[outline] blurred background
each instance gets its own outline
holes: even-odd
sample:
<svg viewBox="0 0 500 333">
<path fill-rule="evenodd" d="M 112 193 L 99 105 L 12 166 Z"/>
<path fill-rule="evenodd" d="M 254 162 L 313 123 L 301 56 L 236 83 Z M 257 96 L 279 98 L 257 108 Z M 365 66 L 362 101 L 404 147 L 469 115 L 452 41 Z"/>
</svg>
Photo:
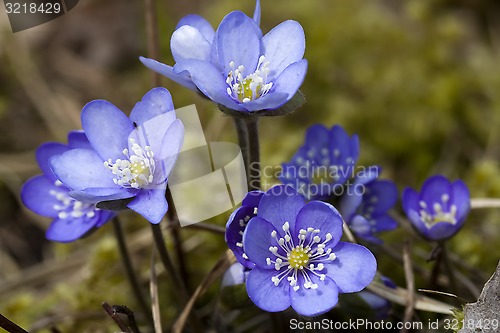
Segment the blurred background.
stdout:
<svg viewBox="0 0 500 333">
<path fill-rule="evenodd" d="M 307 127 L 315 123 L 328 125 L 341 124 L 350 134 L 359 134 L 361 145 L 360 165 L 380 165 L 383 169 L 382 177 L 394 180 L 400 191 L 407 186 L 419 188 L 426 177 L 439 173 L 452 179 L 461 178 L 467 183 L 473 197 L 500 198 L 500 4 L 493 0 L 293 0 L 262 0 L 262 29 L 265 33 L 284 20 L 293 19 L 301 23 L 306 33 L 306 53 L 309 69 L 302 91 L 308 101 L 303 107 L 288 117 L 263 119 L 260 124 L 262 165 L 277 166 L 289 159 L 302 143 Z M 0 312 L 30 331 L 43 331 L 55 324 L 64 332 L 110 332 L 116 329 L 99 306 L 102 301 L 137 307 L 123 273 L 111 228 L 108 224 L 85 239 L 69 244 L 50 243 L 43 237 L 50 220 L 35 215 L 21 206 L 19 194 L 23 182 L 39 172 L 34 153 L 37 146 L 46 141 L 65 141 L 68 130 L 80 128 L 79 111 L 92 99 L 107 99 L 127 113 L 152 86 L 152 73 L 139 62 L 138 56 L 148 54 L 143 1 L 82 0 L 68 14 L 41 26 L 13 34 L 5 10 L 0 9 Z M 452 239 L 450 247 L 465 272 L 477 268 L 473 281 L 478 289 L 493 272 L 500 256 L 500 209 L 482 209 L 471 212 L 463 230 Z M 185 15 L 194 13 L 205 16 L 215 28 L 226 13 L 238 9 L 252 16 L 254 1 L 190 0 L 185 1 L 161 0 L 158 4 L 159 31 L 162 63 L 174 64 L 168 45 L 177 22 Z M 196 286 L 226 248 L 221 234 L 180 229 L 180 240 L 169 235 L 167 241 L 174 247 L 177 240 L 185 255 L 175 259 L 182 262 L 191 288 Z M 176 108 L 196 104 L 208 141 L 237 141 L 232 121 L 195 93 L 163 78 L 162 85 L 171 91 Z M 148 288 L 151 245 L 148 222 L 132 214 L 122 213 L 135 265 Z M 428 271 L 431 266 L 424 261 L 433 245 L 423 243 L 406 225 L 382 237 L 390 249 L 397 252 L 406 238 L 413 242 L 415 261 Z M 163 321 L 168 325 L 179 311 L 169 284 L 161 283 L 160 288 Z M 404 287 L 404 275 L 383 252 L 376 252 L 380 270 Z M 211 315 L 219 286 L 214 286 L 198 303 L 199 313 Z M 230 211 L 207 222 L 223 226 Z M 267 178 L 267 188 L 278 181 Z"/>
</svg>

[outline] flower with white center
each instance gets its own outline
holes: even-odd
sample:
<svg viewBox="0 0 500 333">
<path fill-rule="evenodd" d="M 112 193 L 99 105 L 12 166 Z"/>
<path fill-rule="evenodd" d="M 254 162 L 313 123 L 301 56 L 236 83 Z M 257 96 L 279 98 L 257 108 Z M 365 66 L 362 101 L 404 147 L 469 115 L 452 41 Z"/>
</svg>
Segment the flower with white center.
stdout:
<svg viewBox="0 0 500 333">
<path fill-rule="evenodd" d="M 50 162 L 53 172 L 63 184 L 71 189 L 70 196 L 81 201 L 94 204 L 105 201 L 125 200 L 126 206 L 140 214 L 153 224 L 159 223 L 168 209 L 165 193 L 168 176 L 174 165 L 183 142 L 184 132 L 182 123 L 177 119 L 170 93 L 164 88 L 154 88 L 143 97 L 142 101 L 136 104 L 131 113 L 129 118 L 112 104 L 102 99 L 88 103 L 82 111 L 82 127 L 93 149 L 74 149 L 54 158 Z"/>
<path fill-rule="evenodd" d="M 305 48 L 305 36 L 301 25 L 295 21 L 286 21 L 277 26 L 264 36 L 259 26 L 260 16 L 260 4 L 258 0 L 253 19 L 238 11 L 231 12 L 224 18 L 215 32 L 204 19 L 192 16 L 183 20 L 171 37 L 171 49 L 176 64 L 172 67 L 141 56 L 141 61 L 149 68 L 191 89 L 202 93 L 214 102 L 234 111 L 249 112 L 277 109 L 289 101 L 297 92 L 305 77 L 307 69 L 307 60 L 303 59 Z"/>
<path fill-rule="evenodd" d="M 343 193 L 342 185 L 352 176 L 359 154 L 359 141 L 357 135 L 349 136 L 345 130 L 339 125 L 335 125 L 330 129 L 322 125 L 317 124 L 310 126 L 307 130 L 304 145 L 300 147 L 290 161 L 282 164 L 283 171 L 279 178 L 282 183 L 293 187 L 307 199 L 321 199 L 327 197 L 332 194 L 338 195 Z"/>
<path fill-rule="evenodd" d="M 21 193 L 21 198 L 23 202 L 29 209 L 38 214 L 47 217 L 54 218 L 46 233 L 47 239 L 60 242 L 71 242 L 89 234 L 92 231 L 101 226 L 115 216 L 115 212 L 100 210 L 94 204 L 81 202 L 69 196 L 70 189 L 63 185 L 54 175 L 50 169 L 49 164 L 49 160 L 55 156 L 62 154 L 73 149 L 84 147 L 91 149 L 87 139 L 82 132 L 70 132 L 68 140 L 68 145 L 57 143 L 46 143 L 40 146 L 37 150 L 36 155 L 38 163 L 43 173 L 28 180 L 23 186 Z"/>
<path fill-rule="evenodd" d="M 375 166 L 371 166 L 360 171 L 356 176 L 353 182 L 340 198 L 340 211 L 350 229 L 354 231 L 359 237 L 367 241 L 380 244 L 383 241 L 376 237 L 376 233 L 392 230 L 397 227 L 397 222 L 388 214 L 388 210 L 392 208 L 396 203 L 398 199 L 398 191 L 396 186 L 391 180 L 377 180 L 382 168 Z"/>
<path fill-rule="evenodd" d="M 372 253 L 363 246 L 339 241 L 342 235 L 342 218 L 335 208 L 329 204 L 318 201 L 312 201 L 306 204 L 304 198 L 293 190 L 291 186 L 275 186 L 263 195 L 258 207 L 257 215 L 248 222 L 243 237 L 243 250 L 255 266 L 248 275 L 246 286 L 249 297 L 256 305 L 266 311 L 273 312 L 283 311 L 290 306 L 301 315 L 314 316 L 327 312 L 337 304 L 339 293 L 359 292 L 373 280 L 376 270 L 376 261 Z"/>
<path fill-rule="evenodd" d="M 406 188 L 403 193 L 402 200 L 404 209 L 413 226 L 425 239 L 438 241 L 449 238 L 459 231 L 463 225 L 470 210 L 470 195 L 467 186 L 460 180 L 451 183 L 445 176 L 437 175 L 429 178 L 423 184 L 422 189 L 419 194 L 411 188 Z"/>
<path fill-rule="evenodd" d="M 233 252 L 238 262 L 246 268 L 252 269 L 255 265 L 250 261 L 249 261 L 247 256 L 243 250 L 243 234 L 250 219 L 257 215 L 259 202 L 264 192 L 260 191 L 250 191 L 245 197 L 242 202 L 242 206 L 235 210 L 230 216 L 227 222 L 226 227 L 225 239 L 228 246 Z"/>
</svg>

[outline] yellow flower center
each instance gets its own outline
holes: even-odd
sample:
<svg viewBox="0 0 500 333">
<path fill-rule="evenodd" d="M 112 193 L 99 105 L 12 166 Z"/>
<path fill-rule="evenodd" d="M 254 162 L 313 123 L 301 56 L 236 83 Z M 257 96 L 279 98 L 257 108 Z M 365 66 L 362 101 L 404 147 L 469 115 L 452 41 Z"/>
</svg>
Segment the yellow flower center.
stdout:
<svg viewBox="0 0 500 333">
<path fill-rule="evenodd" d="M 310 256 L 311 256 L 306 249 L 305 249 L 301 246 L 296 246 L 293 250 L 288 253 L 287 256 L 288 262 L 291 267 L 295 269 L 303 269 L 305 265 L 306 266 L 308 265 Z"/>
</svg>

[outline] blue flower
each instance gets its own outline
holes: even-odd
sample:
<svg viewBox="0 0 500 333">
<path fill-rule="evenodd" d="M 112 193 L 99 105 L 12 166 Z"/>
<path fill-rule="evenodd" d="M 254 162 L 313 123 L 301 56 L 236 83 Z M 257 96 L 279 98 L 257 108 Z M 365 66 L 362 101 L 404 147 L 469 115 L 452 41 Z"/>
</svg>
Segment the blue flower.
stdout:
<svg viewBox="0 0 500 333">
<path fill-rule="evenodd" d="M 90 203 L 124 199 L 128 199 L 127 207 L 139 213 L 152 223 L 159 223 L 168 209 L 165 194 L 167 179 L 182 145 L 184 132 L 183 125 L 176 117 L 170 93 L 165 88 L 154 88 L 143 97 L 142 101 L 136 104 L 130 115 L 130 119 L 110 102 L 99 100 L 88 103 L 82 110 L 82 127 L 93 149 L 73 149 L 52 158 L 50 162 L 52 170 L 60 181 L 72 190 L 68 193 L 77 200 Z"/>
<path fill-rule="evenodd" d="M 280 185 L 272 188 L 264 194 L 259 204 L 257 215 L 250 220 L 243 235 L 243 249 L 255 266 L 248 275 L 246 286 L 249 297 L 260 308 L 269 312 L 283 311 L 290 306 L 301 315 L 314 316 L 327 312 L 337 304 L 339 293 L 357 292 L 366 287 L 372 280 L 376 272 L 376 261 L 372 253 L 364 247 L 356 244 L 340 242 L 342 234 L 342 218 L 332 205 L 318 201 L 312 201 L 306 204 L 304 198 L 295 192 L 292 187 Z"/>
<path fill-rule="evenodd" d="M 244 284 L 248 275 L 249 271 L 249 270 L 240 263 L 236 262 L 229 267 L 224 274 L 222 278 L 221 286 L 223 287 Z"/>
<path fill-rule="evenodd" d="M 250 191 L 245 197 L 242 202 L 242 206 L 235 210 L 230 216 L 226 225 L 226 231 L 225 238 L 229 248 L 232 250 L 239 263 L 245 267 L 250 269 L 255 266 L 253 262 L 249 261 L 243 250 L 242 240 L 244 231 L 249 220 L 257 214 L 257 210 L 260 200 L 264 193 L 261 191 Z"/>
<path fill-rule="evenodd" d="M 41 145 L 36 152 L 36 159 L 43 174 L 34 177 L 28 180 L 23 186 L 21 190 L 21 198 L 25 206 L 37 214 L 54 219 L 46 232 L 47 239 L 60 242 L 70 242 L 78 239 L 88 234 L 93 230 L 101 226 L 115 216 L 114 212 L 97 209 L 94 204 L 84 203 L 71 198 L 68 193 L 69 189 L 62 184 L 55 176 L 50 169 L 49 165 L 49 161 L 52 157 L 66 152 L 72 149 L 85 147 L 90 149 L 90 146 L 83 132 L 71 132 L 68 137 L 68 145 L 52 142 Z"/>
<path fill-rule="evenodd" d="M 303 59 L 305 48 L 305 36 L 301 25 L 295 21 L 286 21 L 277 26 L 264 36 L 256 21 L 260 20 L 260 5 L 258 2 L 254 19 L 239 11 L 232 12 L 224 18 L 215 32 L 204 18 L 192 15 L 182 19 L 171 38 L 171 49 L 176 64 L 171 67 L 151 59 L 140 57 L 141 61 L 149 68 L 191 89 L 202 93 L 211 100 L 232 110 L 247 112 L 279 108 L 291 99 L 302 84 L 307 70 L 307 60 Z"/>
<path fill-rule="evenodd" d="M 397 227 L 397 222 L 386 212 L 396 204 L 398 197 L 398 192 L 397 188 L 393 182 L 388 180 L 377 180 L 379 174 L 381 170 L 379 167 L 372 166 L 358 173 L 352 185 L 347 188 L 340 202 L 340 211 L 346 222 L 353 231 L 362 239 L 376 243 L 381 243 L 383 242 L 374 235 L 379 232 L 392 230 Z"/>
<path fill-rule="evenodd" d="M 461 180 L 457 180 L 453 183 L 443 176 L 439 175 L 435 175 L 427 179 L 424 183 L 420 194 L 410 188 L 406 188 L 403 193 L 402 198 L 403 207 L 405 212 L 413 226 L 425 239 L 436 241 L 443 240 L 451 237 L 462 227 L 470 210 L 470 196 L 468 188 Z"/>
<path fill-rule="evenodd" d="M 322 125 L 317 124 L 308 128 L 304 144 L 295 154 L 289 162 L 282 164 L 283 172 L 279 178 L 282 183 L 291 185 L 308 200 L 314 198 L 318 199 L 333 194 L 339 195 L 343 193 L 342 185 L 350 178 L 354 171 L 354 167 L 359 155 L 359 141 L 357 135 L 350 137 L 341 126 L 336 125 L 329 129 Z"/>
</svg>

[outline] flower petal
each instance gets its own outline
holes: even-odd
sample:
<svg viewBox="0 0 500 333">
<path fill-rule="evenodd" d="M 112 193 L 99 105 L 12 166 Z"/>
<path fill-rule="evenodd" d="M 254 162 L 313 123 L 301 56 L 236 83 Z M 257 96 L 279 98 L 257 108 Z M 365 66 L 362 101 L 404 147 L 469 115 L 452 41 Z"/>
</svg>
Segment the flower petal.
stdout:
<svg viewBox="0 0 500 333">
<path fill-rule="evenodd" d="M 452 204 L 455 204 L 457 208 L 457 221 L 464 221 L 465 217 L 466 217 L 470 210 L 470 195 L 469 190 L 466 184 L 460 180 L 456 180 L 452 185 Z"/>
<path fill-rule="evenodd" d="M 334 307 L 338 302 L 339 289 L 333 280 L 327 277 L 322 282 L 319 277 L 313 274 L 309 274 L 311 282 L 318 285 L 318 289 L 307 289 L 303 287 L 305 280 L 303 274 L 298 273 L 298 283 L 297 284 L 301 287 L 297 291 L 293 291 L 290 287 L 291 304 L 293 309 L 302 315 L 312 317 L 325 313 Z"/>
<path fill-rule="evenodd" d="M 83 108 L 81 117 L 83 129 L 91 145 L 101 157 L 102 161 L 110 159 L 114 162 L 115 160 L 124 158 L 123 149 L 128 148 L 128 136 L 134 130 L 134 126 L 127 116 L 111 103 L 104 100 L 96 100 L 89 103 Z"/>
<path fill-rule="evenodd" d="M 204 37 L 210 44 L 213 40 L 215 32 L 211 24 L 207 20 L 200 16 L 195 14 L 191 14 L 182 18 L 176 26 L 176 30 L 183 26 L 187 25 L 196 28 Z"/>
<path fill-rule="evenodd" d="M 72 149 L 63 154 L 52 157 L 50 161 L 51 168 L 56 176 L 63 184 L 72 189 L 77 190 L 81 190 L 94 187 L 99 188 L 105 187 L 114 188 L 120 188 L 113 181 L 113 174 L 104 165 L 102 160 L 95 151 L 84 149 Z"/>
<path fill-rule="evenodd" d="M 265 192 L 259 190 L 255 190 L 247 193 L 245 197 L 242 202 L 242 206 L 250 206 L 254 208 L 258 207 L 259 204 L 261 199 Z"/>
<path fill-rule="evenodd" d="M 271 80 L 277 77 L 290 65 L 299 61 L 303 58 L 305 50 L 305 37 L 303 27 L 297 22 L 292 20 L 288 20 L 275 27 L 265 35 L 262 39 L 266 61 L 269 62 L 271 72 L 268 77 Z"/>
<path fill-rule="evenodd" d="M 55 204 L 60 206 L 61 202 L 57 200 L 55 196 L 48 193 L 52 190 L 58 191 L 68 191 L 63 187 L 59 187 L 55 186 L 53 181 L 43 175 L 39 175 L 28 180 L 23 186 L 21 190 L 21 199 L 24 205 L 32 211 L 39 215 L 52 218 L 57 217 L 59 210 L 54 209 Z"/>
<path fill-rule="evenodd" d="M 256 0 L 256 4 L 254 12 L 253 18 L 257 25 L 260 26 L 261 16 L 261 7 L 260 0 Z"/>
<path fill-rule="evenodd" d="M 130 202 L 127 206 L 132 210 L 143 216 L 145 218 L 152 224 L 156 224 L 160 223 L 163 218 L 168 210 L 168 206 L 167 202 L 165 198 L 165 188 L 161 189 L 141 190 L 131 203 Z"/>
<path fill-rule="evenodd" d="M 93 149 L 88 140 L 83 130 L 77 130 L 73 131 L 70 131 L 68 135 L 68 146 L 72 149 L 78 148 L 89 149 Z"/>
<path fill-rule="evenodd" d="M 227 90 L 228 86 L 222 73 L 213 65 L 211 63 L 193 59 L 177 63 L 174 67 L 174 73 L 180 73 L 184 71 L 189 73 L 193 82 L 203 94 L 216 103 L 221 104 L 233 110 L 241 111 L 245 110 L 240 104 L 236 102 L 228 95 Z"/>
<path fill-rule="evenodd" d="M 298 90 L 302 84 L 306 75 L 308 64 L 307 59 L 303 59 L 299 61 L 290 65 L 284 69 L 279 76 L 275 79 L 274 84 L 272 90 L 269 94 L 274 93 L 283 93 L 288 94 L 288 101 L 292 98 Z"/>
<path fill-rule="evenodd" d="M 396 185 L 392 181 L 386 180 L 377 180 L 366 185 L 366 189 L 370 192 L 366 193 L 364 199 L 372 209 L 372 215 L 383 214 L 390 209 L 395 205 L 398 199 L 398 191 Z"/>
<path fill-rule="evenodd" d="M 310 147 L 328 147 L 330 140 L 330 130 L 323 125 L 319 124 L 314 124 L 308 128 L 306 133 L 304 145 Z"/>
<path fill-rule="evenodd" d="M 343 242 L 340 242 L 333 250 L 337 257 L 332 263 L 325 264 L 325 268 L 327 269 L 326 275 L 333 279 L 338 287 L 340 292 L 344 293 L 355 292 L 359 291 L 366 287 L 373 279 L 375 275 L 377 267 L 377 263 L 375 258 L 371 252 L 363 246 L 355 244 Z"/>
<path fill-rule="evenodd" d="M 311 201 L 304 206 L 299 212 L 297 216 L 297 220 L 295 228 L 295 235 L 298 235 L 300 229 L 306 230 L 310 227 L 321 230 L 316 235 L 320 237 L 322 241 L 324 241 L 327 233 L 331 234 L 332 240 L 326 244 L 329 247 L 334 247 L 339 242 L 342 235 L 342 218 L 336 209 L 331 205 L 327 203 L 319 201 Z"/>
<path fill-rule="evenodd" d="M 284 232 L 282 228 L 285 222 L 289 223 L 291 231 L 295 230 L 295 223 L 299 212 L 305 203 L 304 198 L 295 191 L 292 186 L 279 185 L 271 188 L 264 194 L 259 204 L 257 216 L 271 223 L 280 235 L 283 236 Z"/>
<path fill-rule="evenodd" d="M 177 62 L 188 59 L 197 59 L 206 61 L 210 61 L 211 51 L 211 44 L 198 29 L 188 25 L 183 25 L 172 34 L 170 44 L 171 50 L 174 60 Z"/>
<path fill-rule="evenodd" d="M 286 309 L 291 305 L 289 294 L 290 287 L 286 278 L 282 280 L 278 286 L 275 286 L 271 280 L 273 276 L 277 275 L 277 270 L 267 270 L 258 268 L 254 268 L 249 272 L 246 283 L 247 292 L 251 300 L 260 308 L 268 312 L 278 312 Z"/>
<path fill-rule="evenodd" d="M 243 258 L 244 251 L 242 246 L 236 245 L 239 243 L 243 244 L 243 235 L 239 233 L 247 228 L 245 226 L 240 224 L 241 220 L 245 221 L 245 218 L 254 216 L 253 211 L 253 207 L 249 206 L 241 206 L 233 212 L 229 218 L 226 228 L 225 239 L 228 246 L 233 252 L 238 262 L 242 265 L 250 269 L 256 266 L 254 263 L 247 259 Z"/>
<path fill-rule="evenodd" d="M 445 194 L 450 195 L 451 191 L 451 185 L 449 180 L 445 177 L 441 175 L 434 175 L 436 176 L 429 177 L 424 183 L 422 187 L 421 192 L 420 198 L 425 202 L 430 209 L 432 209 L 434 203 L 442 203 L 442 195 Z"/>
<path fill-rule="evenodd" d="M 375 222 L 375 226 L 378 232 L 385 231 L 389 231 L 395 229 L 398 225 L 398 224 L 390 215 L 386 214 L 382 215 L 375 218 L 374 217 Z"/>
<path fill-rule="evenodd" d="M 274 270 L 274 265 L 268 266 L 265 259 L 273 256 L 269 249 L 269 247 L 278 245 L 271 235 L 272 232 L 276 230 L 269 222 L 257 216 L 252 218 L 247 225 L 243 235 L 243 248 L 250 261 L 254 263 L 258 267 L 265 269 L 270 269 Z"/>
<path fill-rule="evenodd" d="M 156 122 L 161 118 L 156 118 L 161 116 L 162 125 L 168 127 L 176 118 L 176 116 L 170 92 L 166 88 L 158 87 L 152 89 L 142 97 L 142 100 L 135 105 L 130 115 L 130 120 L 134 122 L 139 126 L 144 124 L 151 119 Z M 169 122 L 165 122 L 168 118 Z"/>
<path fill-rule="evenodd" d="M 37 148 L 36 153 L 36 159 L 41 170 L 46 177 L 54 183 L 57 179 L 53 173 L 50 167 L 49 160 L 54 156 L 60 155 L 69 150 L 68 146 L 60 143 L 53 142 L 49 142 L 41 145 Z"/>
<path fill-rule="evenodd" d="M 97 203 L 102 201 L 117 200 L 130 198 L 134 196 L 138 193 L 139 189 L 130 189 L 119 187 L 109 188 L 99 187 L 97 188 L 88 188 L 80 190 L 71 190 L 69 193 L 70 196 L 79 201 L 87 203 Z"/>
<path fill-rule="evenodd" d="M 217 48 L 219 63 L 225 76 L 231 71 L 230 63 L 234 61 L 235 67 L 244 66 L 243 76 L 251 74 L 255 71 L 261 53 L 260 36 L 261 32 L 255 21 L 240 11 L 233 11 L 227 15 L 221 22 L 217 31 L 217 36 L 213 43 L 217 43 Z"/>
<path fill-rule="evenodd" d="M 342 215 L 345 219 L 346 223 L 350 224 L 351 221 L 356 213 L 357 209 L 362 204 L 363 196 L 357 191 L 352 191 L 352 193 L 348 192 L 343 196 L 341 197 L 340 206 L 340 211 Z"/>
<path fill-rule="evenodd" d="M 152 59 L 143 57 L 140 57 L 140 61 L 147 67 L 152 70 L 162 75 L 179 84 L 196 92 L 198 92 L 198 88 L 192 81 L 188 73 L 187 72 L 175 73 L 174 72 L 172 67 Z"/>
<path fill-rule="evenodd" d="M 91 218 L 83 217 L 77 218 L 55 219 L 47 230 L 46 233 L 46 237 L 48 240 L 66 243 L 74 241 L 84 236 L 89 232 L 96 227 L 96 224 L 99 220 L 97 214 Z"/>
<path fill-rule="evenodd" d="M 266 110 L 270 110 L 278 108 L 285 104 L 289 99 L 289 95 L 285 93 L 276 92 L 272 92 L 262 97 L 240 104 L 241 107 L 250 112 L 257 111 Z"/>
</svg>

